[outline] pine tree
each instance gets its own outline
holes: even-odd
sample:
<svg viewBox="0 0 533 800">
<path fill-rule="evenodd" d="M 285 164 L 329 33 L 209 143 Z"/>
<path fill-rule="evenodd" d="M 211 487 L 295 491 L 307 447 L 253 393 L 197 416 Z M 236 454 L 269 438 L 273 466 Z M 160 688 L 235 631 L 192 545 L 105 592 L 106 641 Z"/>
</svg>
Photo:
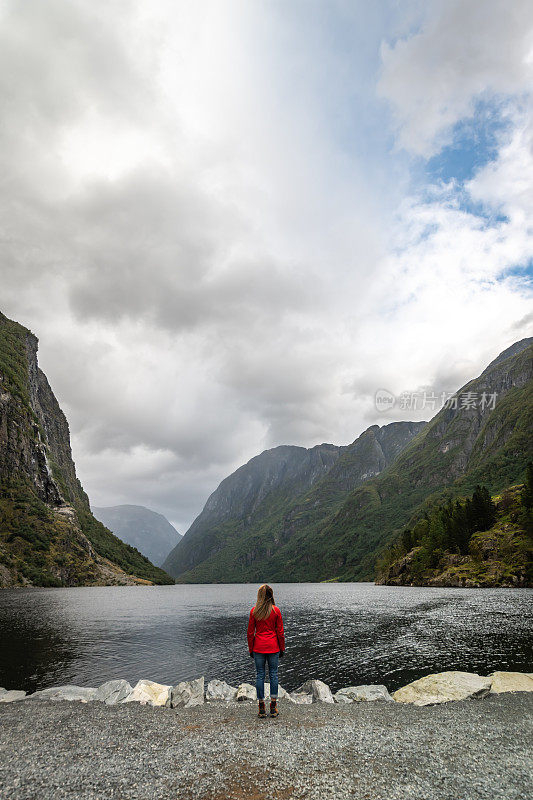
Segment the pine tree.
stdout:
<svg viewBox="0 0 533 800">
<path fill-rule="evenodd" d="M 521 502 L 525 509 L 529 511 L 533 508 L 533 462 L 529 461 L 526 468 L 526 473 L 525 484 L 521 494 Z"/>
<path fill-rule="evenodd" d="M 466 555 L 468 552 L 468 546 L 470 538 L 472 532 L 471 527 L 471 501 L 467 498 L 466 502 L 462 505 L 458 500 L 454 514 L 454 537 L 456 542 L 457 548 L 461 554 Z"/>
<path fill-rule="evenodd" d="M 402 532 L 401 539 L 401 543 L 404 553 L 408 552 L 412 549 L 413 545 L 412 531 L 408 527 Z"/>
</svg>

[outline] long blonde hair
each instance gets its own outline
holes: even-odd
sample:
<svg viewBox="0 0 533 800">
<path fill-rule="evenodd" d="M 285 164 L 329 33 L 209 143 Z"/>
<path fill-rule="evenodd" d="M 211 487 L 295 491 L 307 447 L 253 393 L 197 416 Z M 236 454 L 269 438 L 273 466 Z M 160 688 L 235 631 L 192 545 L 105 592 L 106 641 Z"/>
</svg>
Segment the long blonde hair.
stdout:
<svg viewBox="0 0 533 800">
<path fill-rule="evenodd" d="M 253 613 L 256 620 L 262 620 L 267 619 L 270 615 L 273 607 L 275 603 L 274 602 L 273 590 L 268 584 L 264 584 L 259 587 L 257 594 L 257 601 Z"/>
</svg>

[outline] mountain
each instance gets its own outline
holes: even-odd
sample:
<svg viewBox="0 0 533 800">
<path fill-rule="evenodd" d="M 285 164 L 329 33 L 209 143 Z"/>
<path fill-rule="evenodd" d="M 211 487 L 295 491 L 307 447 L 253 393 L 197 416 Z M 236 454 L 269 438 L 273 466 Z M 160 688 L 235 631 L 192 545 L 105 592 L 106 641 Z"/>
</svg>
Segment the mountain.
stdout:
<svg viewBox="0 0 533 800">
<path fill-rule="evenodd" d="M 87 496 L 77 478 L 71 452 L 68 423 L 37 360 L 38 339 L 30 331 L 0 313 L 0 587 L 19 585 L 62 586 L 149 583 L 173 583 L 172 579 L 134 548 L 118 539 L 92 515 Z"/>
<path fill-rule="evenodd" d="M 240 540 L 253 525 L 279 508 L 284 508 L 293 496 L 307 489 L 317 480 L 326 474 L 341 454 L 343 448 L 328 444 L 322 444 L 309 449 L 295 446 L 280 446 L 266 451 L 255 457 L 224 480 L 208 499 L 202 512 L 194 521 L 183 538 L 164 562 L 164 569 L 175 577 L 212 557 L 228 546 L 232 546 L 236 537 Z M 217 567 L 222 566 L 218 560 Z"/>
<path fill-rule="evenodd" d="M 428 423 L 391 423 L 399 428 L 371 426 L 348 448 L 340 448 L 332 466 L 306 488 L 288 487 L 282 480 L 274 491 L 262 494 L 249 513 L 249 504 L 239 512 L 246 485 L 254 497 L 254 482 L 247 483 L 249 464 L 221 483 L 185 536 L 163 565 L 179 582 L 364 580 L 374 579 L 376 555 L 401 532 L 403 528 L 436 503 L 473 492 L 477 484 L 483 484 L 493 494 L 522 481 L 527 462 L 532 459 L 533 401 L 533 338 L 518 341 L 498 355 L 479 376 L 466 383 Z M 380 461 L 374 458 L 389 428 L 393 433 L 403 428 L 404 439 Z M 231 510 L 224 499 L 230 486 L 234 488 Z M 261 466 L 264 454 L 257 457 L 257 467 Z"/>
<path fill-rule="evenodd" d="M 484 484 L 492 494 L 522 480 L 527 464 L 533 457 L 533 338 L 528 338 L 516 343 L 497 357 L 477 378 L 468 382 L 455 394 L 457 407 L 451 402 L 440 410 L 394 461 L 378 476 L 370 479 L 350 494 L 341 507 L 312 537 L 293 537 L 268 566 L 270 575 L 279 576 L 282 571 L 293 580 L 318 580 L 335 578 L 341 580 L 368 580 L 373 578 L 376 554 L 426 509 L 439 502 L 472 492 L 477 484 Z M 481 407 L 482 395 L 495 395 L 495 404 L 490 402 Z M 475 397 L 475 405 L 467 401 Z"/>
<path fill-rule="evenodd" d="M 315 532 L 323 521 L 337 509 L 352 490 L 370 477 L 379 474 L 424 427 L 426 422 L 397 422 L 381 427 L 373 425 L 349 446 L 339 447 L 326 443 L 309 449 L 292 446 L 281 446 L 261 453 L 224 480 L 212 495 L 181 541 L 164 562 L 163 567 L 180 581 L 209 582 L 260 580 L 265 568 L 275 557 L 276 552 L 297 533 L 304 538 Z"/>
<path fill-rule="evenodd" d="M 94 516 L 123 541 L 135 547 L 149 559 L 155 565 L 161 565 L 170 552 L 178 543 L 183 538 L 163 515 L 142 506 L 128 504 L 109 507 L 100 507 L 90 506 Z"/>
</svg>

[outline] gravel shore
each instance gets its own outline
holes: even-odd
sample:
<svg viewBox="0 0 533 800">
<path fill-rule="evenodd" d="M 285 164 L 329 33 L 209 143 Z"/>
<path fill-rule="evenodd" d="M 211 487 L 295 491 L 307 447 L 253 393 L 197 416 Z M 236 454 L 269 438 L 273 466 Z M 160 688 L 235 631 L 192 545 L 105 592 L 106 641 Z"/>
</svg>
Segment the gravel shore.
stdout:
<svg viewBox="0 0 533 800">
<path fill-rule="evenodd" d="M 521 800 L 532 795 L 531 747 L 533 728 L 533 694 L 515 693 L 421 708 L 395 703 L 299 706 L 281 702 L 278 719 L 257 719 L 255 703 L 212 703 L 196 708 L 175 710 L 134 704 L 108 706 L 98 703 L 23 701 L 0 706 L 0 798 L 52 800 L 158 799 L 189 800 L 288 800 L 305 797 L 311 800 L 416 800 Z"/>
</svg>

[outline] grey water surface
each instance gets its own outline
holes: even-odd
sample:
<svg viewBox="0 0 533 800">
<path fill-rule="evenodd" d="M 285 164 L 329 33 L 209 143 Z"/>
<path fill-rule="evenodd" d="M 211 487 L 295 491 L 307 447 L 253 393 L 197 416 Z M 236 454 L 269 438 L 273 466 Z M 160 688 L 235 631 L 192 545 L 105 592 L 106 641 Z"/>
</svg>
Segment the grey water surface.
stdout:
<svg viewBox="0 0 533 800">
<path fill-rule="evenodd" d="M 249 658 L 246 639 L 247 619 L 258 588 L 255 584 L 153 586 L 149 587 L 102 587 L 59 589 L 13 589 L 0 591 L 0 687 L 32 690 L 69 683 L 94 687 L 111 678 L 124 678 L 134 684 L 140 677 L 171 684 L 203 675 L 208 679 L 219 677 L 234 685 L 242 681 L 254 682 L 253 661 Z M 488 673 L 495 669 L 533 672 L 533 590 L 424 588 L 374 586 L 370 583 L 330 584 L 273 584 L 276 602 L 282 611 L 286 634 L 286 656 L 280 663 L 280 683 L 291 691 L 309 677 L 322 678 L 334 691 L 342 686 L 383 682 L 391 691 L 427 673 L 452 669 Z"/>
</svg>

